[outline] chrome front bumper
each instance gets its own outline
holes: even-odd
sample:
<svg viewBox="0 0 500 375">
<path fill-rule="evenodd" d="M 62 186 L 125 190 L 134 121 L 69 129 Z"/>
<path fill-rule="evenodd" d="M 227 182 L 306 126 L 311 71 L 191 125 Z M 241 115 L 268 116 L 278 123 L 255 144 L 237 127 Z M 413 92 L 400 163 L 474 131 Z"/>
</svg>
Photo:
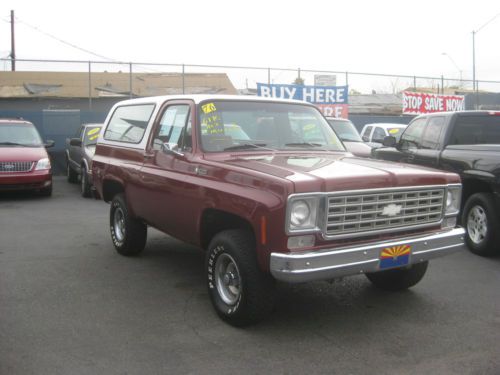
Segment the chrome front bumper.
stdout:
<svg viewBox="0 0 500 375">
<path fill-rule="evenodd" d="M 339 277 L 380 271 L 379 266 L 379 259 L 381 251 L 389 247 L 404 245 L 412 246 L 409 264 L 413 264 L 449 254 L 459 250 L 463 247 L 465 230 L 461 228 L 452 229 L 429 235 L 400 238 L 396 240 L 366 244 L 361 246 L 348 247 L 301 253 L 271 253 L 270 270 L 275 279 L 290 282 L 301 282 L 317 280 L 325 280 Z"/>
</svg>

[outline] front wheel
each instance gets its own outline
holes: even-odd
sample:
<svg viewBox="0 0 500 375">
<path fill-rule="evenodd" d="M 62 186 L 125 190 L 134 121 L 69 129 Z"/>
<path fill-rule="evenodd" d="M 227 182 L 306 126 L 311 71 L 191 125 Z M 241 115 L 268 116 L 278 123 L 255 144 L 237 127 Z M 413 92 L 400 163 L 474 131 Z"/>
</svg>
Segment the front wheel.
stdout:
<svg viewBox="0 0 500 375">
<path fill-rule="evenodd" d="M 208 290 L 213 305 L 218 315 L 225 321 L 234 326 L 245 326 L 259 321 L 270 313 L 274 305 L 274 295 L 275 283 L 273 278 L 268 274 L 263 273 L 258 266 L 254 239 L 250 233 L 242 230 L 227 230 L 216 235 L 210 243 L 206 256 L 206 263 Z"/>
<path fill-rule="evenodd" d="M 135 256 L 142 252 L 145 246 L 147 237 L 147 226 L 141 221 L 130 216 L 126 203 L 125 198 L 123 194 L 118 194 L 112 199 L 110 210 L 110 228 L 112 240 L 116 250 L 120 254 L 126 256 Z"/>
<path fill-rule="evenodd" d="M 91 196 L 91 186 L 88 177 L 87 171 L 85 167 L 86 166 L 82 166 L 81 171 L 81 193 L 82 197 L 87 198 Z"/>
<path fill-rule="evenodd" d="M 67 158 L 66 162 L 67 162 L 66 168 L 67 180 L 69 183 L 74 183 L 78 182 L 78 175 L 76 171 L 74 171 L 70 164 L 69 160 Z"/>
<path fill-rule="evenodd" d="M 422 279 L 426 272 L 428 265 L 428 261 L 415 264 L 407 268 L 402 268 L 383 271 L 372 273 L 367 273 L 366 276 L 375 286 L 381 289 L 391 291 L 398 291 L 407 289 L 417 284 Z"/>
<path fill-rule="evenodd" d="M 494 211 L 495 203 L 492 194 L 488 193 L 477 193 L 470 196 L 466 203 L 463 211 L 462 222 L 466 230 L 466 242 L 471 252 L 481 256 L 488 256 L 500 253 L 500 247 L 498 243 L 499 237 L 498 231 L 499 229 L 499 219 L 497 215 Z"/>
</svg>

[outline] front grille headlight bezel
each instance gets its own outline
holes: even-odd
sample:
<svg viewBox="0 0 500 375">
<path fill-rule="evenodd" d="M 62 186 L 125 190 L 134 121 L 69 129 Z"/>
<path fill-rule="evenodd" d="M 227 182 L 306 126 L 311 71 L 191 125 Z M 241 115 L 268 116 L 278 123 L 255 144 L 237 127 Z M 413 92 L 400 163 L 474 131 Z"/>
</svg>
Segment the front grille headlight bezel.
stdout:
<svg viewBox="0 0 500 375">
<path fill-rule="evenodd" d="M 319 225 L 320 211 L 320 205 L 321 195 L 304 195 L 300 194 L 295 196 L 294 195 L 290 196 L 287 203 L 286 222 L 286 230 L 287 234 L 295 234 L 312 233 L 321 231 L 321 226 Z"/>
<path fill-rule="evenodd" d="M 444 212 L 445 217 L 457 216 L 459 214 L 461 206 L 462 186 L 461 184 L 451 184 L 447 186 L 445 203 Z"/>
</svg>

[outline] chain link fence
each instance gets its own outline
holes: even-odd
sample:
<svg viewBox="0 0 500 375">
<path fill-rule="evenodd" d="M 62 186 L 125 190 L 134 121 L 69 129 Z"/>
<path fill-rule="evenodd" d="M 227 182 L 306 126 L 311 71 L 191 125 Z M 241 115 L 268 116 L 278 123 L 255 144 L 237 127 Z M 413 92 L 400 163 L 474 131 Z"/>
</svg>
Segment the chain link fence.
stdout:
<svg viewBox="0 0 500 375">
<path fill-rule="evenodd" d="M 24 77 L 35 82 L 7 79 L 11 66 L 11 59 L 0 59 L 3 76 L 0 97 L 23 97 L 22 88 L 27 90 L 26 96 L 53 96 L 87 98 L 91 109 L 93 99 L 100 97 L 125 96 L 131 97 L 170 94 L 217 93 L 238 93 L 255 94 L 257 83 L 292 84 L 298 80 L 307 85 L 315 85 L 315 75 L 334 75 L 338 86 L 349 86 L 350 95 L 395 94 L 405 90 L 438 93 L 473 93 L 473 80 L 454 77 L 389 74 L 273 67 L 226 66 L 206 65 L 95 61 L 31 60 L 16 59 L 16 73 L 34 73 Z M 477 80 L 477 91 L 500 93 L 500 81 Z"/>
</svg>

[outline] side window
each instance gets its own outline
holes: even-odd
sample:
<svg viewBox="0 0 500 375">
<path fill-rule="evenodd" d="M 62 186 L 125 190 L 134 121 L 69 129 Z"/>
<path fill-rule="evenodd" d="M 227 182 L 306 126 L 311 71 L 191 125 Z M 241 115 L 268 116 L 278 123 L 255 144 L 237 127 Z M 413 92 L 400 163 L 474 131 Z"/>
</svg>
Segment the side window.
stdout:
<svg viewBox="0 0 500 375">
<path fill-rule="evenodd" d="M 362 140 L 365 142 L 369 142 L 370 140 L 370 134 L 372 130 L 373 127 L 371 126 L 369 126 L 365 128 L 362 135 Z"/>
<path fill-rule="evenodd" d="M 439 144 L 440 135 L 444 124 L 444 117 L 431 117 L 426 127 L 424 135 L 422 139 L 422 145 L 421 143 L 422 148 L 431 149 L 437 149 Z"/>
<path fill-rule="evenodd" d="M 385 138 L 386 134 L 383 128 L 379 127 L 376 127 L 374 130 L 372 138 L 372 141 L 375 142 L 382 143 L 383 139 Z"/>
<path fill-rule="evenodd" d="M 153 150 L 161 150 L 163 144 L 166 143 L 173 145 L 177 145 L 179 149 L 191 149 L 191 121 L 189 105 L 181 104 L 183 105 L 172 105 L 166 108 L 156 129 L 153 139 Z"/>
<path fill-rule="evenodd" d="M 150 118 L 154 109 L 154 104 L 145 104 L 143 105 L 134 105 L 118 107 L 114 112 L 105 131 L 104 139 L 114 141 L 129 143 L 139 143 L 142 139 Z"/>
<path fill-rule="evenodd" d="M 416 120 L 409 124 L 407 128 L 403 134 L 401 138 L 401 148 L 404 149 L 420 148 L 421 144 L 421 140 L 426 122 L 427 122 L 427 118 L 421 118 Z"/>
</svg>

